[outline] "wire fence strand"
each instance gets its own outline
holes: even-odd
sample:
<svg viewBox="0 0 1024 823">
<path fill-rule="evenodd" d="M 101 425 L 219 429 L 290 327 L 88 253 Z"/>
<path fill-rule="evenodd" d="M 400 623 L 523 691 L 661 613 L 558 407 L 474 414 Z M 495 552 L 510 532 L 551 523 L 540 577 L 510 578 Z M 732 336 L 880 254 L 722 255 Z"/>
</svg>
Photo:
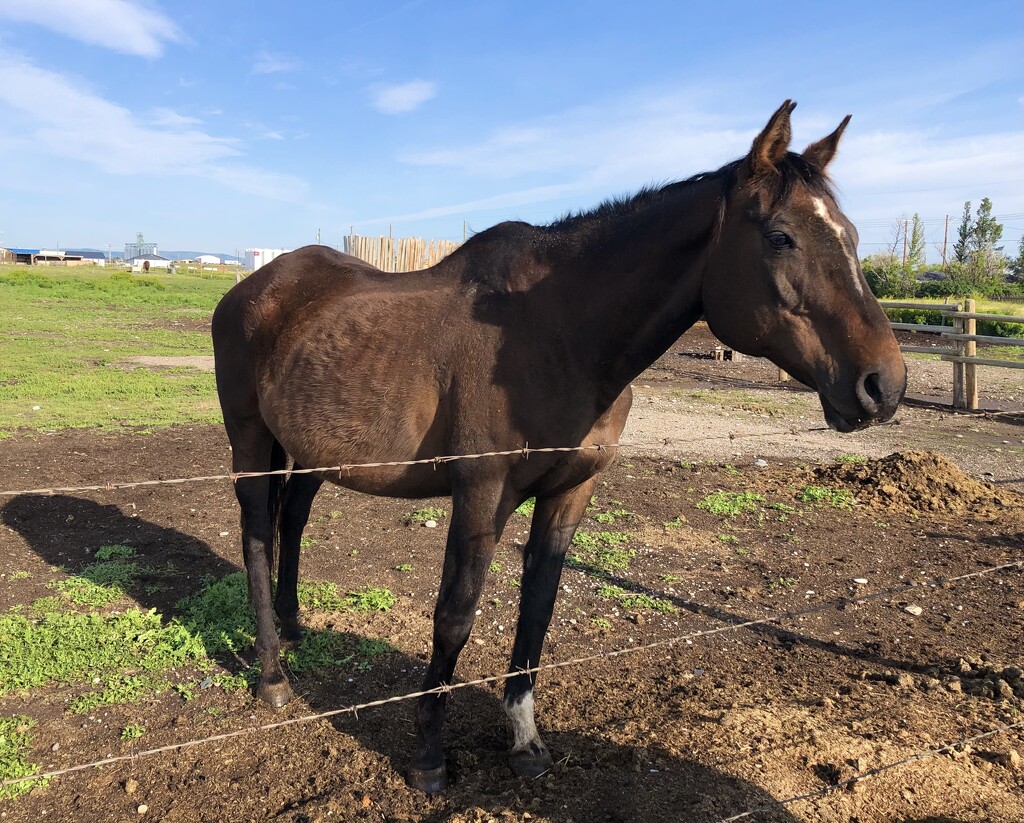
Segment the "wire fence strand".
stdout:
<svg viewBox="0 0 1024 823">
<path fill-rule="evenodd" d="M 663 639 L 640 645 L 595 653 L 552 663 L 440 686 L 430 689 L 417 691 L 250 727 L 192 740 L 179 742 L 132 753 L 0 781 L 3 787 L 31 781 L 44 780 L 125 761 L 135 761 L 161 754 L 234 738 L 312 722 L 346 714 L 357 717 L 360 711 L 428 696 L 446 694 L 461 689 L 497 683 L 522 675 L 531 675 L 599 661 L 613 659 L 659 648 L 669 647 L 697 639 L 795 618 L 856 603 L 864 603 L 914 588 L 929 587 L 933 590 L 954 583 L 987 576 L 1002 571 L 1021 568 L 1024 563 L 1020 560 L 947 578 L 934 578 L 929 581 L 903 584 L 873 593 L 846 598 L 795 611 L 781 611 L 762 617 Z M 682 601 L 698 608 L 704 605 L 690 601 Z"/>
<path fill-rule="evenodd" d="M 36 494 L 49 494 L 94 491 L 108 491 L 144 487 L 230 480 L 234 482 L 240 479 L 299 474 L 326 473 L 341 474 L 361 469 L 396 467 L 431 466 L 435 467 L 457 461 L 498 457 L 519 456 L 527 459 L 534 454 L 598 451 L 627 448 L 656 448 L 688 443 L 721 440 L 760 439 L 817 432 L 829 431 L 828 427 L 821 426 L 802 429 L 791 428 L 769 432 L 734 433 L 688 438 L 661 438 L 657 440 L 555 447 L 531 447 L 527 445 L 512 449 L 453 455 L 443 455 L 418 459 L 356 463 L 307 468 L 233 472 L 186 477 L 132 481 L 111 481 L 100 484 L 43 487 L 30 489 L 0 491 L 0 497 Z M 878 426 L 897 426 L 901 422 L 896 418 Z"/>
</svg>

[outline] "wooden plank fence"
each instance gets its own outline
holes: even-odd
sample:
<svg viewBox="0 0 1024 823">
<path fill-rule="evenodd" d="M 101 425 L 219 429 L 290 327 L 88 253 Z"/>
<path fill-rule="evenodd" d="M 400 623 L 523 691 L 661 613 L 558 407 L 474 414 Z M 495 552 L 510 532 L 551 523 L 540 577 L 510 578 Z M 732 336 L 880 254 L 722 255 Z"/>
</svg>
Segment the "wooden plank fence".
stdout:
<svg viewBox="0 0 1024 823">
<path fill-rule="evenodd" d="M 393 273 L 414 271 L 432 266 L 457 249 L 462 244 L 446 240 L 427 240 L 419 238 L 368 237 L 351 234 L 344 238 L 344 251 L 387 272 Z"/>
<path fill-rule="evenodd" d="M 1024 338 L 986 336 L 977 334 L 977 320 L 1022 323 L 1024 318 L 1013 315 L 995 315 L 975 312 L 975 299 L 965 299 L 962 303 L 946 304 L 881 301 L 882 308 L 900 308 L 939 311 L 943 318 L 951 320 L 951 325 L 937 325 L 891 322 L 893 329 L 936 334 L 952 344 L 944 347 L 900 346 L 902 352 L 937 354 L 942 360 L 953 363 L 953 407 L 974 410 L 979 409 L 977 366 L 988 366 L 1010 368 L 1024 368 L 1024 363 L 1020 362 L 977 357 L 977 342 L 1011 346 L 1024 346 Z"/>
</svg>

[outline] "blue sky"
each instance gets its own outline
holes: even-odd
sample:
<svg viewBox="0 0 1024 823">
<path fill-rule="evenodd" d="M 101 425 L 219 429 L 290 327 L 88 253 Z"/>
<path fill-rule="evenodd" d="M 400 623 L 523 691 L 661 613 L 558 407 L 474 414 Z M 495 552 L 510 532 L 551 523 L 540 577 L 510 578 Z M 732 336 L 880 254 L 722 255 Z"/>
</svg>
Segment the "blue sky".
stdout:
<svg viewBox="0 0 1024 823">
<path fill-rule="evenodd" d="M 0 0 L 0 246 L 120 248 L 139 231 L 162 248 L 230 252 L 247 247 L 296 247 L 316 240 L 336 246 L 353 225 L 357 233 L 461 239 L 464 220 L 472 232 L 509 218 L 539 223 L 640 187 L 715 168 L 743 154 L 772 111 L 788 96 L 800 102 L 794 116 L 796 150 L 833 129 L 847 112 L 854 116 L 833 170 L 845 210 L 861 230 L 861 256 L 881 249 L 899 218 L 918 212 L 926 221 L 930 259 L 937 259 L 945 213 L 957 222 L 964 201 L 988 196 L 1005 225 L 1006 250 L 1014 255 L 1024 227 L 1024 2 L 747 3 L 499 1 L 439 2 L 380 0 L 285 4 L 254 0 Z"/>
</svg>

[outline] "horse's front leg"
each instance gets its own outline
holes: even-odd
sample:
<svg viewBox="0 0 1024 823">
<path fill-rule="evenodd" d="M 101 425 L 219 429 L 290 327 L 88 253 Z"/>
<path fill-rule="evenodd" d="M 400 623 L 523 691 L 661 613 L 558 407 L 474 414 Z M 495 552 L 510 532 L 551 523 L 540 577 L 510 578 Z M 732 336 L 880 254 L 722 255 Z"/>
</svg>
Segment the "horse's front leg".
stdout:
<svg viewBox="0 0 1024 823">
<path fill-rule="evenodd" d="M 551 619 L 566 551 L 583 516 L 596 484 L 596 479 L 592 478 L 569 492 L 550 498 L 538 498 L 531 526 L 531 533 L 524 552 L 524 566 L 521 587 L 519 620 L 509 671 L 513 673 L 538 666 L 545 635 Z M 536 777 L 549 769 L 554 761 L 537 731 L 535 723 L 533 690 L 536 680 L 536 674 L 521 674 L 506 681 L 503 703 L 510 722 L 513 739 L 509 764 L 517 776 Z"/>
<path fill-rule="evenodd" d="M 512 509 L 500 483 L 492 482 L 454 490 L 453 513 L 449 529 L 439 593 L 434 615 L 433 652 L 423 684 L 424 691 L 451 683 L 459 653 L 467 641 L 474 622 L 476 609 L 497 541 Z M 442 741 L 442 732 L 447 696 L 444 692 L 420 697 L 417 708 L 417 746 L 408 771 L 408 780 L 412 786 L 429 793 L 441 791 L 447 782 Z"/>
</svg>

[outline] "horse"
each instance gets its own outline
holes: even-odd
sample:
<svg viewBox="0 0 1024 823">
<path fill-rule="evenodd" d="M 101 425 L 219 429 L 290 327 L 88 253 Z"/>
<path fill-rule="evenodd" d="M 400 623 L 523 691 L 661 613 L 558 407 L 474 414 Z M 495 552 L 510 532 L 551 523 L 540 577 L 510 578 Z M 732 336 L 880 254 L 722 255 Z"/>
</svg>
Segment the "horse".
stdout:
<svg viewBox="0 0 1024 823">
<path fill-rule="evenodd" d="M 297 594 L 300 540 L 314 497 L 325 480 L 368 494 L 405 498 L 450 496 L 453 504 L 433 622 L 433 648 L 423 687 L 416 709 L 416 740 L 406 776 L 412 786 L 432 794 L 447 784 L 441 731 L 456 661 L 470 634 L 485 577 L 508 517 L 526 498 L 537 498 L 523 560 L 519 617 L 502 701 L 511 726 L 510 767 L 519 776 L 538 776 L 554 762 L 534 723 L 534 688 L 543 642 L 551 618 L 565 555 L 595 489 L 597 475 L 611 463 L 617 443 L 631 406 L 630 383 L 702 316 L 718 339 L 737 351 L 769 359 L 818 393 L 826 423 L 843 433 L 890 419 L 906 391 L 906 367 L 886 317 L 867 285 L 857 258 L 857 231 L 840 208 L 826 171 L 850 119 L 800 153 L 790 152 L 792 101 L 787 100 L 772 116 L 745 156 L 713 171 L 615 200 L 542 226 L 507 221 L 474 235 L 446 259 L 426 270 L 394 275 L 324 246 L 309 246 L 279 257 L 233 287 L 218 304 L 212 319 L 217 388 L 236 473 L 281 471 L 291 459 L 293 469 L 411 460 L 530 447 L 580 446 L 578 451 L 321 472 L 236 478 L 244 558 L 257 628 L 254 648 L 263 666 L 256 696 L 276 708 L 293 698 L 280 661 L 280 645 L 301 640 Z M 275 545 L 279 560 L 276 596 L 271 590 Z"/>
</svg>

